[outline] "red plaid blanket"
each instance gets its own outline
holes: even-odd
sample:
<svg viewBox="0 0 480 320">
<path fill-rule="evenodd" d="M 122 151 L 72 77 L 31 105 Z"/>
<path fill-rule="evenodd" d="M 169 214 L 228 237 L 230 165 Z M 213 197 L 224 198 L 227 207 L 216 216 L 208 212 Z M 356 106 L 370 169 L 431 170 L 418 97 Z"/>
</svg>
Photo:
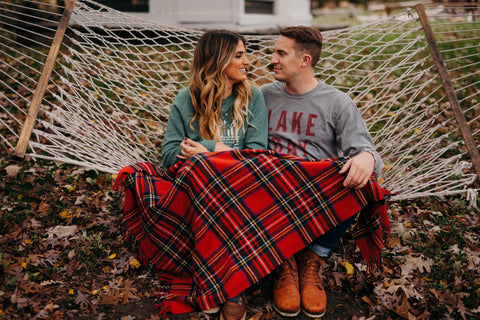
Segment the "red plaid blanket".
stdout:
<svg viewBox="0 0 480 320">
<path fill-rule="evenodd" d="M 162 272 L 160 294 L 160 309 L 176 314 L 212 308 L 237 295 L 267 275 L 285 260 L 331 228 L 360 211 L 354 234 L 358 245 L 369 266 L 379 264 L 382 246 L 382 231 L 389 230 L 388 218 L 384 204 L 384 192 L 372 176 L 367 186 L 359 190 L 348 189 L 341 186 L 344 179 L 338 172 L 347 159 L 332 159 L 317 161 L 260 150 L 238 150 L 227 152 L 217 152 L 198 155 L 163 172 L 149 163 L 139 163 L 122 169 L 113 188 L 117 189 L 126 186 L 124 216 L 129 232 L 134 235 L 139 244 L 139 256 L 145 261 L 150 261 Z"/>
</svg>

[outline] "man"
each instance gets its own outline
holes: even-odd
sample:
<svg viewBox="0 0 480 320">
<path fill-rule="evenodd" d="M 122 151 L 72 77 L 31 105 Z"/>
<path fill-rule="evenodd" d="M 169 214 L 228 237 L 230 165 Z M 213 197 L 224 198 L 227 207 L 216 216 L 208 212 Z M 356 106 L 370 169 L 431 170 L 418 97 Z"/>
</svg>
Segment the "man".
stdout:
<svg viewBox="0 0 480 320">
<path fill-rule="evenodd" d="M 299 26 L 282 29 L 274 48 L 274 55 L 271 61 L 277 82 L 261 86 L 269 113 L 269 148 L 275 151 L 316 159 L 322 159 L 336 157 L 343 155 L 350 158 L 339 173 L 346 174 L 344 186 L 350 188 L 363 188 L 373 172 L 380 174 L 383 163 L 380 156 L 376 151 L 372 140 L 357 108 L 352 100 L 347 95 L 315 78 L 314 68 L 319 59 L 322 46 L 322 34 L 315 28 Z M 352 217 L 335 228 L 331 229 L 298 254 L 298 263 L 295 257 L 291 257 L 275 271 L 273 297 L 274 309 L 283 316 L 294 317 L 302 310 L 307 316 L 317 318 L 325 314 L 327 298 L 319 274 L 323 259 L 328 258 L 341 237 L 354 221 L 356 217 Z"/>
</svg>

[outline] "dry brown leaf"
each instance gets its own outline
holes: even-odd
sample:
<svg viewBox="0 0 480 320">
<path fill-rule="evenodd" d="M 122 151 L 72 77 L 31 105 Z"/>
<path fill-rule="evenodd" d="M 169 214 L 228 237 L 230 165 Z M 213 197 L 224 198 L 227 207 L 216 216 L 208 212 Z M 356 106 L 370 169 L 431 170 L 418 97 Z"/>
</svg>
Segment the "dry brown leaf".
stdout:
<svg viewBox="0 0 480 320">
<path fill-rule="evenodd" d="M 14 177 L 20 172 L 21 167 L 17 165 L 10 165 L 6 167 L 5 167 L 4 171 L 5 170 L 7 174 L 7 177 L 13 178 Z"/>
<path fill-rule="evenodd" d="M 256 314 L 249 318 L 249 320 L 261 320 L 262 318 L 263 312 L 261 311 L 257 312 Z"/>
<path fill-rule="evenodd" d="M 391 305 L 387 305 L 388 308 L 395 313 L 405 319 L 413 320 L 415 318 L 409 311 L 411 307 L 405 295 L 401 294 L 399 295 L 401 296 L 396 296 L 397 299 L 395 299 L 393 304 Z"/>
<path fill-rule="evenodd" d="M 47 214 L 51 207 L 49 204 L 43 201 L 42 201 L 38 207 L 36 212 L 40 214 Z"/>
<path fill-rule="evenodd" d="M 63 238 L 75 235 L 78 231 L 78 227 L 75 225 L 71 225 L 73 226 L 56 226 L 48 229 L 47 232 L 48 237 L 51 238 L 55 236 L 59 238 Z"/>
<path fill-rule="evenodd" d="M 394 279 L 387 283 L 380 284 L 375 287 L 374 291 L 379 298 L 380 298 L 386 294 L 393 296 L 400 293 L 399 291 L 403 292 L 408 299 L 413 298 L 420 300 L 423 299 L 423 295 L 419 293 L 413 284 L 409 280 L 405 278 L 399 279 Z"/>
<path fill-rule="evenodd" d="M 430 272 L 430 267 L 433 263 L 432 259 L 426 258 L 422 255 L 416 256 L 412 256 L 414 255 L 410 254 L 406 256 L 406 258 L 405 263 L 400 266 L 402 276 L 407 277 L 412 271 L 417 270 L 421 272 Z"/>
<path fill-rule="evenodd" d="M 79 289 L 78 292 L 77 296 L 75 300 L 75 302 L 78 306 L 79 304 L 81 308 L 85 308 L 89 306 L 91 304 L 89 300 L 87 299 L 86 295 L 84 295 Z"/>
<path fill-rule="evenodd" d="M 375 303 L 368 297 L 366 296 L 362 296 L 362 298 L 361 299 L 373 308 L 374 306 L 375 308 Z"/>
<path fill-rule="evenodd" d="M 338 287 L 342 287 L 342 280 L 346 278 L 345 277 L 343 273 L 337 272 L 332 272 L 332 276 L 334 277 L 335 281 L 335 285 Z"/>
<path fill-rule="evenodd" d="M 49 303 L 45 308 L 45 310 L 50 311 L 48 312 L 53 313 L 55 306 L 53 303 L 54 302 Z"/>
</svg>

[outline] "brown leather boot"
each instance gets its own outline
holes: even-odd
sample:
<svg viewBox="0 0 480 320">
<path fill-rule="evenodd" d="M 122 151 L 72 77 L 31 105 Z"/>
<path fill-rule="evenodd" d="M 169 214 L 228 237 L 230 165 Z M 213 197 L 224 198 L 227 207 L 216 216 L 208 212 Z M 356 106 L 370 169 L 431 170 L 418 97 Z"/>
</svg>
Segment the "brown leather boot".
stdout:
<svg viewBox="0 0 480 320">
<path fill-rule="evenodd" d="M 233 299 L 229 300 L 223 304 L 220 314 L 220 320 L 245 320 L 246 316 L 246 308 L 245 301 L 243 295 L 239 295 L 239 296 Z"/>
<path fill-rule="evenodd" d="M 281 315 L 287 317 L 294 317 L 298 315 L 300 311 L 300 298 L 298 278 L 298 271 L 296 261 L 294 256 L 292 256 L 274 271 L 273 304 L 274 309 Z"/>
<path fill-rule="evenodd" d="M 320 277 L 320 269 L 324 263 L 322 259 L 312 251 L 308 249 L 306 249 L 300 254 L 299 265 L 300 288 L 302 309 L 305 315 L 312 318 L 318 318 L 323 316 L 326 311 L 327 299 L 325 291 L 323 287 L 321 278 Z"/>
</svg>

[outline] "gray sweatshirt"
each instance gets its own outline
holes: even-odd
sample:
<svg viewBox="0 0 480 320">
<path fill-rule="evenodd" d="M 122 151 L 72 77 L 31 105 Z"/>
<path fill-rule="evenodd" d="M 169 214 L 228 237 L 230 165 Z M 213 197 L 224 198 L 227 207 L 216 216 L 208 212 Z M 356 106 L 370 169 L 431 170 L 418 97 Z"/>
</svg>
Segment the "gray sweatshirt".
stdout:
<svg viewBox="0 0 480 320">
<path fill-rule="evenodd" d="M 304 94 L 291 94 L 286 91 L 283 83 L 278 81 L 261 87 L 268 111 L 269 123 L 269 149 L 279 152 L 314 159 L 322 159 L 343 156 L 352 157 L 364 151 L 368 151 L 375 157 L 375 166 L 374 171 L 377 175 L 381 173 L 383 163 L 380 156 L 376 150 L 373 141 L 357 108 L 353 101 L 344 93 L 335 88 L 320 81 L 314 89 Z"/>
</svg>

